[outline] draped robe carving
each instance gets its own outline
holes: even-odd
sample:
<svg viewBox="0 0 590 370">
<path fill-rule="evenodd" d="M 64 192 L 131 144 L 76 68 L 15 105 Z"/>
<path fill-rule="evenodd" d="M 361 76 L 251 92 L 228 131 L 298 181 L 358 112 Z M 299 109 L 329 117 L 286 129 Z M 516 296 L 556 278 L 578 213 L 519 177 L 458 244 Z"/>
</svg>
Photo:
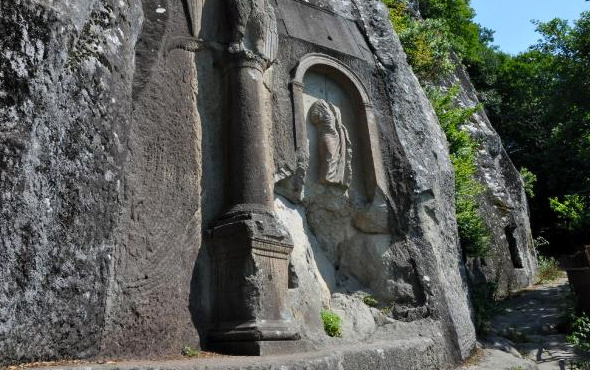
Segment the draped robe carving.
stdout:
<svg viewBox="0 0 590 370">
<path fill-rule="evenodd" d="M 226 0 L 228 5 L 228 13 L 232 26 L 232 31 L 230 47 L 230 51 L 235 52 L 250 52 L 255 54 L 270 62 L 274 61 L 276 57 L 278 44 L 278 38 L 277 23 L 274 9 L 267 0 Z"/>
<path fill-rule="evenodd" d="M 340 185 L 348 188 L 350 184 L 352 171 L 351 163 L 352 153 L 351 144 L 346 127 L 342 123 L 341 115 L 338 109 L 333 105 L 324 100 L 318 100 L 310 107 L 310 118 L 311 122 L 317 129 L 318 133 L 317 142 L 320 159 L 320 181 L 325 184 Z"/>
</svg>

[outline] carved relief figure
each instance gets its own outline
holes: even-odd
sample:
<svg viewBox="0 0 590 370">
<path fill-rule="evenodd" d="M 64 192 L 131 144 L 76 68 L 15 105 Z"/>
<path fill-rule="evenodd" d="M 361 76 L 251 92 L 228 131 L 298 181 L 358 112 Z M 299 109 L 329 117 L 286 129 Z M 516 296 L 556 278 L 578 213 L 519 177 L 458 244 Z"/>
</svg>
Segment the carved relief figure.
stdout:
<svg viewBox="0 0 590 370">
<path fill-rule="evenodd" d="M 271 62 L 275 59 L 277 51 L 278 41 L 278 34 L 275 14 L 274 9 L 267 0 L 226 0 L 228 4 L 228 12 L 230 20 L 232 24 L 232 32 L 230 48 L 230 52 L 236 52 L 249 51 Z"/>
<path fill-rule="evenodd" d="M 317 140 L 320 159 L 320 181 L 326 184 L 341 185 L 347 188 L 350 184 L 352 169 L 351 165 L 352 149 L 347 130 L 343 124 L 339 111 L 331 104 L 324 100 L 318 100 L 310 107 L 310 119 L 312 124 L 317 127 L 318 135 Z"/>
</svg>

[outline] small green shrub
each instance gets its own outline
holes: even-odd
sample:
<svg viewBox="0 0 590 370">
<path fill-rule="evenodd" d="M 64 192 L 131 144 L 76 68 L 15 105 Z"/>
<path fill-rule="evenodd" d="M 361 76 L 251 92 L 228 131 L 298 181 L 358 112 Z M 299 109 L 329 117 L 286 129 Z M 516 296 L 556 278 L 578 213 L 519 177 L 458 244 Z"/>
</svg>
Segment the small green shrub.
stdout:
<svg viewBox="0 0 590 370">
<path fill-rule="evenodd" d="M 542 236 L 540 236 L 538 237 L 533 239 L 533 242 L 534 248 L 538 250 L 543 247 L 546 247 L 550 245 L 549 241 Z"/>
<path fill-rule="evenodd" d="M 567 336 L 567 341 L 583 352 L 590 354 L 590 317 L 584 314 L 581 315 L 576 317 L 575 316 L 572 325 L 572 333 Z"/>
<path fill-rule="evenodd" d="M 539 285 L 544 283 L 553 281 L 559 278 L 563 274 L 559 267 L 558 261 L 551 257 L 547 257 L 540 255 L 538 257 L 538 261 L 537 280 Z"/>
<path fill-rule="evenodd" d="M 559 226 L 565 230 L 572 231 L 587 229 L 590 225 L 590 195 L 582 195 L 574 194 L 572 195 L 566 195 L 561 198 L 555 197 L 549 199 L 551 209 L 556 212 L 560 220 Z"/>
<path fill-rule="evenodd" d="M 572 363 L 579 369 L 590 369 L 590 319 L 587 315 L 583 314 L 582 315 L 574 318 L 572 325 L 572 330 L 571 334 L 567 336 L 567 341 L 575 346 L 580 354 L 580 359 Z"/>
<path fill-rule="evenodd" d="M 534 190 L 534 186 L 537 180 L 537 176 L 526 168 L 522 167 L 520 170 L 520 175 L 523 181 L 524 187 L 524 189 L 526 193 L 531 199 L 535 197 Z"/>
<path fill-rule="evenodd" d="M 323 310 L 321 313 L 321 317 L 324 325 L 324 329 L 327 334 L 332 337 L 340 337 L 342 334 L 342 321 L 340 317 L 335 313 L 331 311 L 327 310 Z"/>
<path fill-rule="evenodd" d="M 378 305 L 378 301 L 372 296 L 368 295 L 363 298 L 363 302 L 368 306 L 371 307 L 377 307 Z"/>
<path fill-rule="evenodd" d="M 386 315 L 390 315 L 392 310 L 393 304 L 392 305 L 384 307 L 379 310 L 381 314 Z"/>
<path fill-rule="evenodd" d="M 182 354 L 183 356 L 192 357 L 198 357 L 200 351 L 191 346 L 185 345 L 182 349 Z"/>
</svg>

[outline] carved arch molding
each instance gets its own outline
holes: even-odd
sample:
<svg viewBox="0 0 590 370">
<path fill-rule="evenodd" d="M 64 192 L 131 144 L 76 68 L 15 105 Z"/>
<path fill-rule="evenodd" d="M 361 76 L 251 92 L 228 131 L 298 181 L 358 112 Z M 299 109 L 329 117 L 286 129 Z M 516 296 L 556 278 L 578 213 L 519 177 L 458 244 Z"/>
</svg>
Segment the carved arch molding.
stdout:
<svg viewBox="0 0 590 370">
<path fill-rule="evenodd" d="M 381 154 L 378 129 L 375 118 L 374 109 L 365 86 L 355 72 L 335 58 L 319 53 L 311 53 L 303 57 L 296 68 L 291 84 L 292 88 L 293 110 L 295 137 L 295 146 L 302 170 L 306 172 L 310 154 L 307 143 L 308 137 L 304 99 L 305 89 L 305 77 L 308 72 L 314 72 L 324 75 L 334 81 L 341 87 L 351 100 L 355 114 L 360 147 L 360 156 L 362 156 L 364 184 L 367 198 L 371 202 L 378 188 L 383 190 L 387 189 L 387 184 L 385 179 Z"/>
</svg>

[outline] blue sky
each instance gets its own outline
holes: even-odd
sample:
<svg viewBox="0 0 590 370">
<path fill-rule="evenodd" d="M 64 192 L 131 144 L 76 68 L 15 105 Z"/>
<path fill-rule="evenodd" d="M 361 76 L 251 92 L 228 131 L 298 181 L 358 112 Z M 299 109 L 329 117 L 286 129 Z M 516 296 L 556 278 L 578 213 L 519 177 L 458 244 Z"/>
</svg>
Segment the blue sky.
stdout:
<svg viewBox="0 0 590 370">
<path fill-rule="evenodd" d="M 535 27 L 530 20 L 547 21 L 557 17 L 572 21 L 578 19 L 581 12 L 590 9 L 590 1 L 578 0 L 471 0 L 471 5 L 476 12 L 475 22 L 495 31 L 494 38 L 494 44 L 499 46 L 502 51 L 512 54 L 516 54 L 527 49 L 530 45 L 535 44 L 540 37 L 535 31 Z"/>
</svg>

